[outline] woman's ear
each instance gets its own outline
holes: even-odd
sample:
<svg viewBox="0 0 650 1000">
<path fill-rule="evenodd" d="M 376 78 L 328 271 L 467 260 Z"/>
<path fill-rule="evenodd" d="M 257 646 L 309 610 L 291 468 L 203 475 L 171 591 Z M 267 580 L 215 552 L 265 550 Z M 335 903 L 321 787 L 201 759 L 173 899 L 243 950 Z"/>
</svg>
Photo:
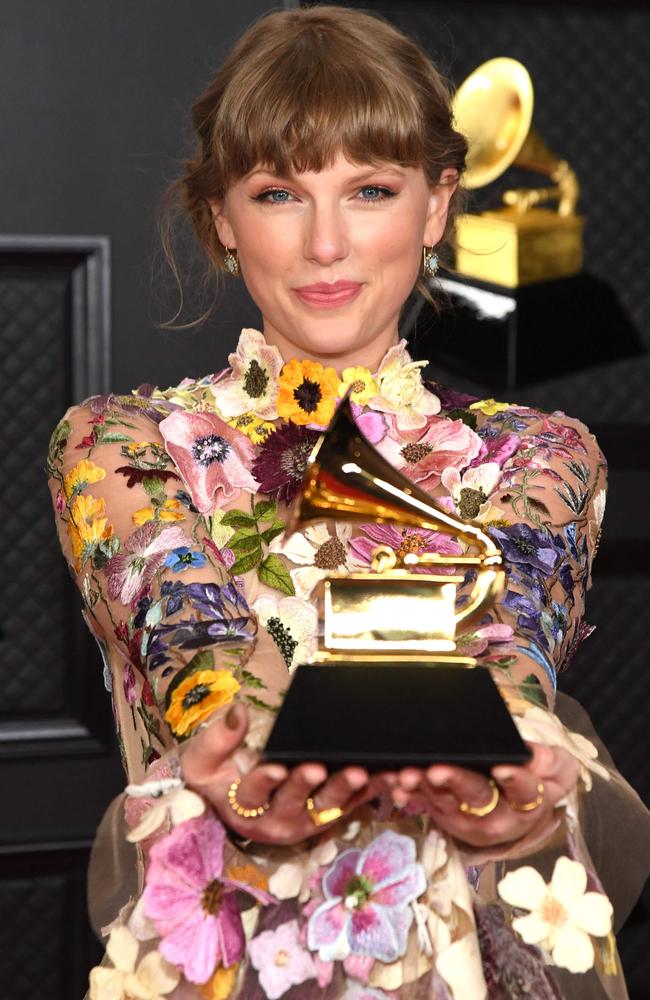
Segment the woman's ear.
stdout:
<svg viewBox="0 0 650 1000">
<path fill-rule="evenodd" d="M 215 200 L 208 201 L 217 233 L 217 234 L 222 245 L 230 249 L 236 248 L 236 241 L 228 216 L 226 200 Z"/>
<path fill-rule="evenodd" d="M 449 166 L 442 171 L 438 184 L 431 189 L 424 234 L 424 244 L 430 246 L 435 246 L 441 238 L 445 228 L 450 200 L 458 185 L 459 177 L 457 169 Z"/>
</svg>

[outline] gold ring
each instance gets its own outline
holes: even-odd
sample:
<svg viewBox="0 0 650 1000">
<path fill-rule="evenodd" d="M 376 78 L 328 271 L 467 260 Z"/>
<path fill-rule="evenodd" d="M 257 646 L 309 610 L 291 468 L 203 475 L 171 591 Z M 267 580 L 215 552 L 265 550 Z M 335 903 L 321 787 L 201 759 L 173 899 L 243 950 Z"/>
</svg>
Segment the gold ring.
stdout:
<svg viewBox="0 0 650 1000">
<path fill-rule="evenodd" d="M 320 827 L 328 824 L 340 818 L 343 814 L 343 810 L 337 807 L 321 810 L 317 810 L 312 797 L 306 798 L 306 805 L 310 818 L 316 827 Z"/>
<path fill-rule="evenodd" d="M 240 784 L 241 778 L 237 778 L 231 784 L 228 791 L 228 802 L 230 807 L 239 817 L 246 818 L 257 818 L 264 814 L 270 807 L 270 802 L 267 801 L 264 805 L 253 808 L 245 808 L 237 801 L 237 791 Z"/>
<path fill-rule="evenodd" d="M 529 812 L 539 807 L 542 803 L 544 799 L 544 785 L 540 782 L 537 786 L 537 797 L 533 801 L 526 803 L 516 803 L 508 800 L 508 803 L 511 809 L 521 812 Z"/>
<path fill-rule="evenodd" d="M 494 780 L 490 779 L 490 785 L 492 789 L 492 798 L 485 806 L 473 806 L 464 801 L 459 802 L 459 809 L 462 813 L 479 817 L 483 817 L 491 813 L 497 806 L 500 794 L 498 786 Z"/>
</svg>

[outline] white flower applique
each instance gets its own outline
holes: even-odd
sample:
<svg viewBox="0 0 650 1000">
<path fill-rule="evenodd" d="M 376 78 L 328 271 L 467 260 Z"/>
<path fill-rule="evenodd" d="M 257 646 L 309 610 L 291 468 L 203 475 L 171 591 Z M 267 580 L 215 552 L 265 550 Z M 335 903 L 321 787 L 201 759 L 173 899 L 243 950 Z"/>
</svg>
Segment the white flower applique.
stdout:
<svg viewBox="0 0 650 1000">
<path fill-rule="evenodd" d="M 458 469 L 452 466 L 443 470 L 441 477 L 442 484 L 452 496 L 457 511 L 462 518 L 482 523 L 501 517 L 504 512 L 493 506 L 489 498 L 499 484 L 501 477 L 501 470 L 497 462 L 489 462 L 469 468 L 461 475 Z"/>
<path fill-rule="evenodd" d="M 297 532 L 286 538 L 280 537 L 271 542 L 270 551 L 281 553 L 300 568 L 289 570 L 298 597 L 307 599 L 318 582 L 330 573 L 352 569 L 350 561 L 352 554 L 348 544 L 352 535 L 352 525 L 336 523 L 333 536 L 324 524 L 318 524 L 307 528 L 304 533 Z"/>
<path fill-rule="evenodd" d="M 254 329 L 246 328 L 241 332 L 236 351 L 228 356 L 231 373 L 212 388 L 216 404 L 221 415 L 227 420 L 249 413 L 265 420 L 272 420 L 278 417 L 277 402 L 278 380 L 284 362 L 277 347 L 267 344 L 262 333 Z"/>
<path fill-rule="evenodd" d="M 289 670 L 295 669 L 298 664 L 305 661 L 311 653 L 318 626 L 318 615 L 314 606 L 297 597 L 286 597 L 278 599 L 270 595 L 262 595 L 252 605 L 260 623 L 270 634 L 281 653 Z"/>
<path fill-rule="evenodd" d="M 378 394 L 367 402 L 370 408 L 382 412 L 395 414 L 398 430 L 411 430 L 425 426 L 427 417 L 440 412 L 441 406 L 439 398 L 425 388 L 422 378 L 421 368 L 427 365 L 427 361 L 413 361 L 406 348 L 406 340 L 401 340 L 399 344 L 388 351 L 374 377 L 379 389 Z"/>
<path fill-rule="evenodd" d="M 587 872 L 581 863 L 562 855 L 556 862 L 551 880 L 548 885 L 533 867 L 525 866 L 507 874 L 496 886 L 502 899 L 513 907 L 530 911 L 526 915 L 514 918 L 511 925 L 527 944 L 537 945 L 549 953 L 553 964 L 575 973 L 583 973 L 592 968 L 596 956 L 591 937 L 604 937 L 611 933 L 613 906 L 603 893 L 587 891 Z"/>
<path fill-rule="evenodd" d="M 136 966 L 140 944 L 125 926 L 112 929 L 106 948 L 107 956 L 113 964 L 114 968 L 96 967 L 91 970 L 89 1000 L 119 1000 L 123 997 L 132 997 L 141 1000 L 161 1000 L 172 992 L 180 981 L 180 970 L 167 962 L 158 951 L 149 951 Z"/>
</svg>

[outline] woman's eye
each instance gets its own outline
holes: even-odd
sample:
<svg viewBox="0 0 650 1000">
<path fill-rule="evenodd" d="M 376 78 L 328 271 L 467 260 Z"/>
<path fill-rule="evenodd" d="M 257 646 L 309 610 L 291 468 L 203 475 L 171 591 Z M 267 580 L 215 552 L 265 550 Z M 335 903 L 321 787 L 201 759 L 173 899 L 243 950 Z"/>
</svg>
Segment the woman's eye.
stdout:
<svg viewBox="0 0 650 1000">
<path fill-rule="evenodd" d="M 255 196 L 254 200 L 264 203 L 279 204 L 285 203 L 291 196 L 289 192 L 284 189 L 268 189 Z M 271 196 L 287 196 L 276 198 Z"/>
<path fill-rule="evenodd" d="M 371 192 L 371 197 L 362 198 L 362 200 L 368 202 L 379 202 L 395 196 L 395 192 L 387 188 L 376 185 L 371 185 L 362 187 L 361 192 Z"/>
</svg>

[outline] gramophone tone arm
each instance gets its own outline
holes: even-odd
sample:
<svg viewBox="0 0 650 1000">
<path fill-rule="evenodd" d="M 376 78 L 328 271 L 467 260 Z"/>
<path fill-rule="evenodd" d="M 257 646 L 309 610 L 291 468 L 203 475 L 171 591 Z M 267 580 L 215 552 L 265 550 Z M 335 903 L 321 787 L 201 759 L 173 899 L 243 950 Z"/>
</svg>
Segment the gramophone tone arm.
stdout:
<svg viewBox="0 0 650 1000">
<path fill-rule="evenodd" d="M 556 182 L 555 186 L 543 188 L 519 188 L 506 190 L 502 196 L 503 203 L 523 213 L 528 211 L 536 205 L 551 201 L 558 201 L 558 214 L 564 217 L 574 214 L 580 192 L 579 182 L 575 173 L 566 160 L 561 160 L 557 165 L 548 175 Z"/>
</svg>

